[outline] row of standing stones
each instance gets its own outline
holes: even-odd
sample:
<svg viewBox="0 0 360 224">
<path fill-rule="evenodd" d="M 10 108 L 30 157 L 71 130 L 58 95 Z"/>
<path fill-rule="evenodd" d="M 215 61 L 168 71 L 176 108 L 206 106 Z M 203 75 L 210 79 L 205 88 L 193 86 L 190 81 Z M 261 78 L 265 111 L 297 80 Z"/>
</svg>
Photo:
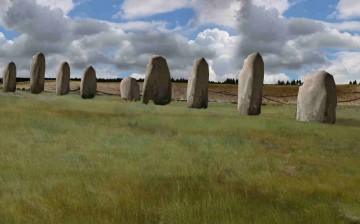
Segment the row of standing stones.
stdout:
<svg viewBox="0 0 360 224">
<path fill-rule="evenodd" d="M 336 85 L 333 76 L 324 71 L 320 71 L 312 74 L 306 77 L 303 85 L 299 88 L 296 119 L 299 121 L 309 121 L 327 123 L 336 123 L 336 112 L 337 100 Z M 240 72 L 238 86 L 238 104 L 237 109 L 240 114 L 249 115 L 259 115 L 261 112 L 263 83 L 264 79 L 264 63 L 262 57 L 259 53 L 253 53 L 245 59 L 243 67 Z M 169 69 L 165 58 L 158 56 L 153 56 L 148 63 L 143 89 L 142 102 L 147 105 L 151 99 L 156 105 L 165 105 L 171 103 L 171 78 Z M 209 70 L 208 64 L 204 58 L 196 59 L 188 80 L 187 97 L 187 103 L 189 108 L 208 108 L 208 92 Z M 41 52 L 34 56 L 30 69 L 30 92 L 34 94 L 38 94 L 44 91 L 45 69 L 45 57 Z M 80 94 L 83 99 L 95 98 L 97 85 L 96 73 L 94 68 L 90 66 L 84 72 L 81 81 L 80 90 Z M 56 95 L 65 95 L 69 93 L 70 89 L 70 68 L 69 63 L 65 62 L 60 65 L 56 78 Z M 134 78 L 128 77 L 123 79 L 120 85 L 121 97 L 126 100 L 135 101 L 140 101 L 140 87 Z M 14 92 L 16 89 L 16 65 L 12 62 L 5 67 L 3 74 L 3 92 Z"/>
</svg>

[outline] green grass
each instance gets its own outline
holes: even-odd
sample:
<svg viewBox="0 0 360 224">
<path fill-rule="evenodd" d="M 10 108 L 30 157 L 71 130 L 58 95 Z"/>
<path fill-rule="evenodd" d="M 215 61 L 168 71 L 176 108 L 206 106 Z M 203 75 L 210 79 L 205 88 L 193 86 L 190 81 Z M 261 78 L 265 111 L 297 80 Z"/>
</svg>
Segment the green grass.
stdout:
<svg viewBox="0 0 360 224">
<path fill-rule="evenodd" d="M 59 97 L 46 93 L 37 96 L 22 92 L 15 94 L 1 94 L 0 102 L 0 223 L 360 223 L 360 107 L 338 106 L 338 123 L 334 125 L 295 122 L 296 107 L 268 105 L 263 107 L 262 115 L 257 117 L 240 116 L 236 112 L 236 105 L 210 105 L 207 110 L 187 109 L 185 103 L 172 102 L 169 106 L 144 105 L 122 101 L 118 97 L 98 96 L 92 100 L 83 100 L 77 95 Z"/>
</svg>

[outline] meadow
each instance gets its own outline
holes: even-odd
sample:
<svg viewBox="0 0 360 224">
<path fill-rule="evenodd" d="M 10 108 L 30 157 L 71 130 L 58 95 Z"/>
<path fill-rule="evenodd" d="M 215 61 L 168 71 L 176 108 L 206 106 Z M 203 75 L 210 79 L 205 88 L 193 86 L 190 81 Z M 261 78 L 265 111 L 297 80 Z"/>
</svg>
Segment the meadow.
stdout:
<svg viewBox="0 0 360 224">
<path fill-rule="evenodd" d="M 24 91 L 19 91 L 14 94 L 0 94 L 0 223 L 360 223 L 360 106 L 338 106 L 337 113 L 338 120 L 336 125 L 295 122 L 296 105 L 263 105 L 261 116 L 243 116 L 236 114 L 236 104 L 210 104 L 207 110 L 188 109 L 185 102 L 173 102 L 167 106 L 144 105 L 121 100 L 119 96 L 98 96 L 92 100 L 83 100 L 76 94 L 59 97 L 52 93 L 32 95 Z"/>
</svg>

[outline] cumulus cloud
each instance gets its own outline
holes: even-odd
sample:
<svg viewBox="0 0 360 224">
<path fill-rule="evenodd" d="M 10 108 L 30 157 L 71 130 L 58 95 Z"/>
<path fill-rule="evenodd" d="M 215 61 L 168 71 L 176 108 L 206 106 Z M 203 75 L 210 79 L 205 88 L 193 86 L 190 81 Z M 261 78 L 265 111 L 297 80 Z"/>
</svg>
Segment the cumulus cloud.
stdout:
<svg viewBox="0 0 360 224">
<path fill-rule="evenodd" d="M 337 17 L 335 18 L 343 19 L 360 18 L 360 9 L 359 11 L 360 5 L 360 1 L 356 0 L 340 0 L 337 5 L 336 7 L 336 11 L 331 15 Z"/>
<path fill-rule="evenodd" d="M 264 58 L 266 65 L 267 72 L 272 73 L 277 73 L 282 70 L 294 71 L 299 69 L 304 65 L 315 66 L 324 62 L 325 58 L 323 54 L 308 47 L 304 47 L 299 43 L 299 39 L 305 39 L 310 35 L 323 32 L 325 29 L 321 23 L 303 19 L 286 19 L 279 16 L 279 12 L 276 10 L 267 10 L 263 7 L 257 6 L 249 3 L 244 5 L 240 13 L 239 33 L 241 33 L 241 39 L 239 47 L 239 57 L 244 59 L 248 55 L 256 51 L 261 53 Z"/>
<path fill-rule="evenodd" d="M 280 80 L 281 81 L 291 81 L 291 78 L 284 73 L 281 73 L 277 74 L 265 74 L 264 79 L 264 83 L 267 84 L 278 84 L 276 83 Z"/>
<path fill-rule="evenodd" d="M 5 38 L 5 36 L 1 31 L 0 33 L 0 46 L 3 45 L 9 41 Z"/>
<path fill-rule="evenodd" d="M 327 26 L 331 28 L 336 29 L 340 31 L 360 32 L 360 22 L 358 21 L 344 21 L 346 22 L 334 23 L 325 23 L 326 25 Z"/>
<path fill-rule="evenodd" d="M 135 19 L 147 17 L 154 15 L 175 11 L 175 10 L 185 8 L 190 8 L 194 10 L 195 14 L 194 18 L 191 19 L 190 24 L 192 26 L 198 26 L 206 24 L 214 24 L 223 26 L 236 27 L 237 14 L 244 2 L 251 2 L 255 5 L 265 7 L 266 10 L 273 9 L 277 10 L 281 14 L 287 10 L 290 6 L 288 0 L 221 0 L 223 1 L 215 0 L 158 0 L 154 1 L 140 0 L 125 0 L 121 6 L 121 10 L 113 16 L 114 18 Z"/>
<path fill-rule="evenodd" d="M 149 57 L 154 54 L 162 55 L 168 59 L 169 66 L 172 70 L 175 78 L 184 76 L 195 58 L 202 57 L 213 59 L 217 56 L 216 51 L 203 45 L 193 42 L 175 32 L 166 32 L 160 23 L 143 23 L 139 26 L 149 26 L 154 29 L 146 31 L 140 29 L 138 24 L 130 23 L 114 23 L 91 19 L 72 19 L 65 17 L 63 11 L 56 8 L 51 8 L 37 4 L 32 0 L 13 0 L 13 4 L 2 17 L 6 28 L 18 31 L 22 34 L 14 39 L 12 43 L 7 43 L 5 39 L 1 41 L 0 52 L 3 56 L 1 63 L 6 58 L 15 60 L 20 66 L 19 74 L 28 75 L 28 69 L 32 55 L 40 51 L 45 53 L 47 62 L 47 76 L 54 76 L 57 65 L 66 59 L 70 64 L 73 71 L 77 77 L 87 65 L 93 65 L 99 69 L 98 74 L 102 76 L 108 76 L 110 72 L 116 75 L 120 72 L 126 72 L 130 71 L 140 73 L 144 71 Z M 161 29 L 157 29 L 160 25 Z"/>
<path fill-rule="evenodd" d="M 129 76 L 136 79 L 145 79 L 145 74 L 133 73 Z"/>
<path fill-rule="evenodd" d="M 42 6 L 47 6 L 51 9 L 60 9 L 62 10 L 64 14 L 68 14 L 75 6 L 74 2 L 71 0 L 36 0 L 37 4 L 41 5 Z"/>
<path fill-rule="evenodd" d="M 317 70 L 328 63 L 327 53 L 327 49 L 338 50 L 360 50 L 360 39 L 359 35 L 341 31 L 335 28 L 336 25 L 308 19 L 298 18 L 294 18 L 288 19 L 280 16 L 279 11 L 274 9 L 267 9 L 263 6 L 258 6 L 248 1 L 242 8 L 239 15 L 239 25 L 238 29 L 241 34 L 238 51 L 238 56 L 245 59 L 248 54 L 256 51 L 261 53 L 264 59 L 266 72 L 273 74 L 288 72 L 296 73 L 301 75 L 309 72 Z"/>
<path fill-rule="evenodd" d="M 276 9 L 279 13 L 280 14 L 284 13 L 290 6 L 288 0 L 253 0 L 253 4 L 257 6 L 261 6 L 265 7 L 266 10 Z"/>
<path fill-rule="evenodd" d="M 190 41 L 190 43 L 194 43 L 204 47 L 214 50 L 216 56 L 212 58 L 208 58 L 209 66 L 211 67 L 210 70 L 212 73 L 211 81 L 219 81 L 223 80 L 227 78 L 236 78 L 238 66 L 237 65 L 239 62 L 237 58 L 235 57 L 236 53 L 236 48 L 238 44 L 239 40 L 239 36 L 232 36 L 227 32 L 216 28 L 214 29 L 207 29 L 199 33 L 197 37 L 194 41 Z"/>
<path fill-rule="evenodd" d="M 360 51 L 352 52 L 345 51 L 341 51 L 336 53 L 332 55 L 331 60 L 329 60 L 327 64 L 323 66 L 320 70 L 325 70 L 334 76 L 336 83 L 345 84 L 346 84 L 351 80 L 359 80 L 360 78 L 360 66 L 359 68 L 360 60 Z"/>
<path fill-rule="evenodd" d="M 205 24 L 215 24 L 224 26 L 235 27 L 236 21 L 237 12 L 240 8 L 241 2 L 243 0 L 225 0 L 221 1 L 215 0 L 159 0 L 155 1 L 139 0 L 125 0 L 121 7 L 120 11 L 115 14 L 113 18 L 133 19 L 137 19 L 174 11 L 178 9 L 187 8 L 192 8 L 195 12 L 195 16 L 189 22 L 191 26 L 199 26 Z M 282 0 L 273 0 L 276 1 L 284 1 Z"/>
<path fill-rule="evenodd" d="M 237 14 L 241 7 L 242 1 L 236 0 L 224 0 L 220 1 L 216 0 L 194 0 L 191 5 L 191 6 L 195 12 L 195 16 L 190 22 L 190 26 L 199 26 L 205 24 L 214 24 L 224 26 L 232 27 L 236 27 L 237 19 Z"/>
<path fill-rule="evenodd" d="M 39 5 L 48 7 L 51 9 L 59 9 L 63 11 L 64 15 L 68 14 L 76 5 L 73 1 L 74 0 L 36 0 L 35 3 Z M 0 0 L 0 14 L 1 14 L 7 11 L 8 9 L 12 4 L 12 0 Z"/>
<path fill-rule="evenodd" d="M 23 33 L 27 34 L 32 37 L 38 39 L 38 41 L 48 41 L 50 42 L 62 40 L 65 35 L 69 32 L 69 19 L 64 18 L 64 12 L 60 9 L 57 8 L 49 10 L 48 6 L 44 6 L 36 4 L 35 5 L 35 1 L 29 0 L 20 1 L 18 0 L 13 0 L 12 5 L 7 11 L 2 18 L 3 19 L 3 23 L 8 29 L 12 29 L 17 31 Z"/>
<path fill-rule="evenodd" d="M 125 0 L 121 6 L 121 10 L 112 17 L 116 18 L 120 17 L 126 19 L 132 19 L 141 18 L 158 14 L 174 11 L 174 10 L 186 7 L 190 5 L 191 0 L 157 0 L 153 1 L 139 0 Z"/>
</svg>

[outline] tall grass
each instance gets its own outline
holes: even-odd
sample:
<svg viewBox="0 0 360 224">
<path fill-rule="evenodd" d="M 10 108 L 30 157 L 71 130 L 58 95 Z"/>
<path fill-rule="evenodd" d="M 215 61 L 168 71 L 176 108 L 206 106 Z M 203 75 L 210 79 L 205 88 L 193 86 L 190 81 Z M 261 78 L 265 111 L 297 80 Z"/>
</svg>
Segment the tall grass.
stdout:
<svg viewBox="0 0 360 224">
<path fill-rule="evenodd" d="M 26 93 L 0 95 L 0 223 L 350 223 L 360 222 L 360 107 L 338 107 L 338 123 L 334 125 L 295 122 L 295 106 L 284 106 L 268 105 L 263 107 L 262 115 L 257 117 L 240 116 L 236 112 L 236 105 L 210 105 L 207 110 L 187 109 L 185 103 L 172 102 L 169 106 L 144 105 L 122 101 L 118 97 L 98 96 L 92 100 L 83 100 L 77 95 L 58 97 L 51 94 L 31 95 Z"/>
</svg>

